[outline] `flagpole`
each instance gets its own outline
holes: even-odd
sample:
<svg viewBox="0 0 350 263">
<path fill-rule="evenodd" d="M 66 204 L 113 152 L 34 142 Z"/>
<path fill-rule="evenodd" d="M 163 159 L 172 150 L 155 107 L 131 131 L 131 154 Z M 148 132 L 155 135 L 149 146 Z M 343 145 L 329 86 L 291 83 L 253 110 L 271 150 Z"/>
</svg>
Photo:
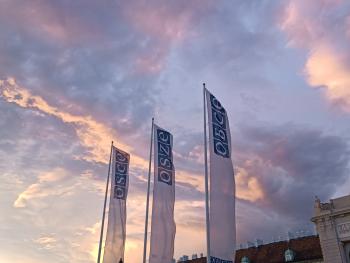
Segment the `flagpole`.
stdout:
<svg viewBox="0 0 350 263">
<path fill-rule="evenodd" d="M 203 83 L 203 99 L 204 119 L 204 152 L 205 172 L 205 182 L 206 212 L 206 230 L 207 250 L 207 263 L 210 263 L 210 233 L 209 208 L 209 196 L 208 171 L 207 150 L 207 130 L 206 126 L 207 122 L 206 113 L 206 90 L 205 83 Z"/>
<path fill-rule="evenodd" d="M 146 263 L 147 243 L 148 231 L 148 227 L 149 201 L 150 189 L 151 171 L 152 152 L 153 140 L 154 122 L 154 118 L 152 118 L 151 138 L 150 148 L 149 161 L 148 178 L 147 191 L 146 208 L 145 225 L 144 242 L 143 259 L 143 263 Z"/>
<path fill-rule="evenodd" d="M 99 246 L 97 263 L 100 263 L 101 253 L 102 248 L 103 236 L 104 228 L 105 214 L 107 199 L 109 183 L 110 174 L 111 160 L 112 156 L 113 140 L 111 143 L 110 157 L 109 160 L 108 173 L 106 187 L 104 203 L 101 227 L 100 237 Z"/>
</svg>

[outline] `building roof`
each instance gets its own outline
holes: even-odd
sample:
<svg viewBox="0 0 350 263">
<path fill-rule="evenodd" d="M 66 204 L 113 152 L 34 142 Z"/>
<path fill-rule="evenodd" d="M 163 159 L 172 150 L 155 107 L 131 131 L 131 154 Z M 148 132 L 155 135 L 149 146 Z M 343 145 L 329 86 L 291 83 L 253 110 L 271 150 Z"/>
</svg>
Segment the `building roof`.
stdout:
<svg viewBox="0 0 350 263">
<path fill-rule="evenodd" d="M 287 249 L 292 249 L 295 253 L 295 260 L 292 262 L 296 262 L 306 260 L 323 259 L 320 243 L 318 236 L 308 236 L 295 239 L 288 241 L 282 241 L 254 247 L 244 249 L 240 249 L 236 251 L 235 263 L 240 263 L 242 258 L 245 256 L 249 257 L 250 263 L 284 263 L 285 261 L 284 254 Z M 206 263 L 206 258 L 205 257 L 186 261 L 184 262 L 191 263 Z"/>
</svg>

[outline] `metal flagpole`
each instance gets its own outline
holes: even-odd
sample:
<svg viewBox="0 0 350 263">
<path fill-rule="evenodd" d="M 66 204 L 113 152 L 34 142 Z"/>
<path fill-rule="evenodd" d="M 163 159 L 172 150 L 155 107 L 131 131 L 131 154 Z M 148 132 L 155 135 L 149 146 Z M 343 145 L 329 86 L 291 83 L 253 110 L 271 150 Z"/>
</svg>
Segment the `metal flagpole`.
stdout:
<svg viewBox="0 0 350 263">
<path fill-rule="evenodd" d="M 148 223 L 149 205 L 150 186 L 151 174 L 151 170 L 152 152 L 153 140 L 154 122 L 154 118 L 152 118 L 151 138 L 150 150 L 149 161 L 148 179 L 147 192 L 146 207 L 145 226 L 144 242 L 143 259 L 143 263 L 146 263 L 147 243 L 148 229 Z"/>
<path fill-rule="evenodd" d="M 205 182 L 206 202 L 206 229 L 207 249 L 207 263 L 210 263 L 210 234 L 209 229 L 210 231 L 209 211 L 209 196 L 208 171 L 207 150 L 207 139 L 206 126 L 207 122 L 206 117 L 206 92 L 205 83 L 203 83 L 203 99 L 204 119 L 204 152 L 205 172 Z"/>
<path fill-rule="evenodd" d="M 100 263 L 101 254 L 103 237 L 104 228 L 105 214 L 107 199 L 109 185 L 110 171 L 112 154 L 113 144 L 113 140 L 111 143 L 110 157 L 109 160 L 108 173 L 106 187 L 104 203 L 102 219 L 101 231 L 100 236 L 99 246 L 97 263 Z"/>
</svg>

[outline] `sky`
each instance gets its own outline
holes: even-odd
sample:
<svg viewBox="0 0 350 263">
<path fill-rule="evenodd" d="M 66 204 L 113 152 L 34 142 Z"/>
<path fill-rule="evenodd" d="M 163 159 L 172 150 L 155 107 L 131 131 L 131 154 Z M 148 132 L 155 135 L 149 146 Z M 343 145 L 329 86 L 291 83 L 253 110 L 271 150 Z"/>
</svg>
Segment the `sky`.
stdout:
<svg viewBox="0 0 350 263">
<path fill-rule="evenodd" d="M 220 0 L 182 0 L 172 1 L 154 0 L 104 1 L 0 0 L 0 263 L 83 263 L 96 261 L 110 146 L 111 141 L 131 154 L 126 253 L 126 262 L 140 262 L 142 257 L 148 159 L 151 119 L 174 135 L 174 164 L 176 168 L 176 194 L 175 217 L 177 232 L 175 240 L 175 259 L 184 254 L 205 253 L 205 237 L 202 82 L 220 100 L 227 110 L 231 127 L 232 153 L 236 184 L 236 206 L 237 244 L 261 238 L 267 243 L 285 236 L 288 231 L 314 231 L 311 221 L 315 194 L 323 201 L 350 193 L 349 161 L 350 155 L 350 2 L 346 0 Z"/>
</svg>

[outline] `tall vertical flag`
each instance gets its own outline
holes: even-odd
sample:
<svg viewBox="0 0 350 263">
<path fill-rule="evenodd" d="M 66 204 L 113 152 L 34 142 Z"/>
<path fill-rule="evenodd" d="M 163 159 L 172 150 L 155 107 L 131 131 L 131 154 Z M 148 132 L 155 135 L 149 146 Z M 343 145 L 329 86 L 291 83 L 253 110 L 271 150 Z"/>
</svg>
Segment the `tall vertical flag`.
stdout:
<svg viewBox="0 0 350 263">
<path fill-rule="evenodd" d="M 119 263 L 121 258 L 124 263 L 124 255 L 126 232 L 126 202 L 128 190 L 129 176 L 129 162 L 130 158 L 129 154 L 113 146 L 112 151 L 112 172 L 109 209 L 107 233 L 103 259 L 103 263 Z"/>
<path fill-rule="evenodd" d="M 172 148 L 173 146 L 173 137 L 169 132 L 155 125 L 154 126 L 154 184 L 153 195 L 152 218 L 151 229 L 150 254 L 149 263 L 172 263 L 174 251 L 174 243 L 176 228 L 174 217 L 175 187 L 175 172 L 173 164 Z"/>
<path fill-rule="evenodd" d="M 219 101 L 205 88 L 205 94 L 208 114 L 209 136 L 209 151 L 210 155 L 209 162 L 210 185 L 209 196 L 210 200 L 209 207 L 209 236 L 210 248 L 208 252 L 210 256 L 210 263 L 233 263 L 235 256 L 236 237 L 235 216 L 235 184 L 233 166 L 231 158 L 231 141 L 229 125 L 226 111 Z"/>
</svg>

